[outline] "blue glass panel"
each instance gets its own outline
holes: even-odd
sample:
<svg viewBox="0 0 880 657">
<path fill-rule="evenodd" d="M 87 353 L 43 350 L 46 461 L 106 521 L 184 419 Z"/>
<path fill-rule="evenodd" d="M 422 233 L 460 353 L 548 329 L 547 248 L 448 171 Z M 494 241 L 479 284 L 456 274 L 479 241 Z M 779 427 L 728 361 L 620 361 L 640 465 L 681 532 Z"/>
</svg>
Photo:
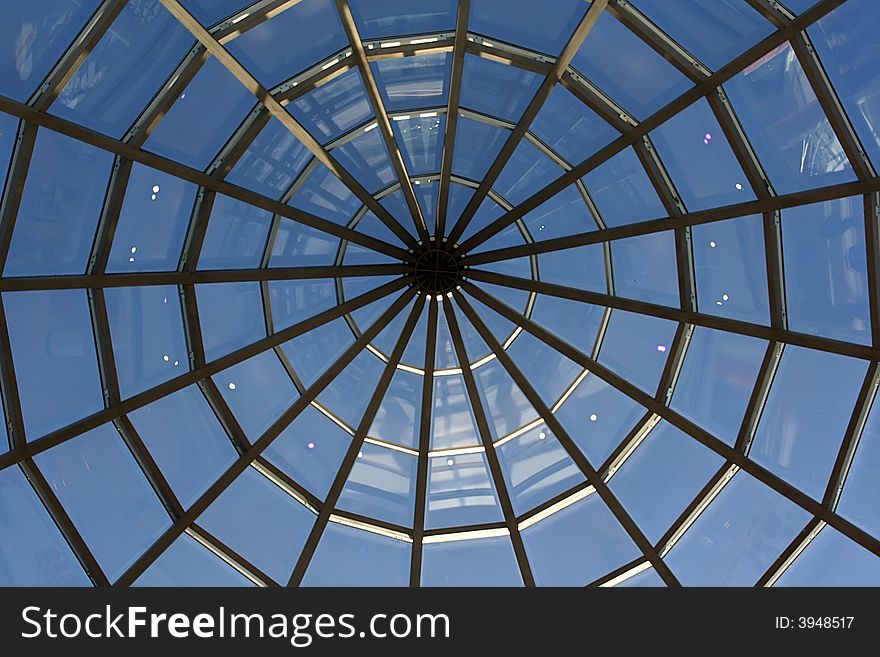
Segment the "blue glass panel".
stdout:
<svg viewBox="0 0 880 657">
<path fill-rule="evenodd" d="M 206 61 L 184 91 L 145 142 L 144 148 L 197 169 L 205 169 L 251 110 L 256 102 L 254 97 L 225 67 L 212 57 Z"/>
<path fill-rule="evenodd" d="M 358 68 L 354 68 L 295 100 L 288 105 L 288 110 L 320 143 L 327 143 L 365 122 L 374 114 L 366 94 Z"/>
<path fill-rule="evenodd" d="M 364 442 L 338 501 L 338 508 L 406 527 L 412 527 L 418 458 L 410 454 Z"/>
<path fill-rule="evenodd" d="M 764 356 L 767 345 L 766 341 L 698 326 L 692 336 L 670 406 L 733 447 Z"/>
<path fill-rule="evenodd" d="M 844 536 L 832 527 L 826 526 L 804 551 L 784 573 L 774 586 L 792 586 L 815 587 L 819 586 L 840 587 L 849 587 L 880 586 L 880 558 Z"/>
<path fill-rule="evenodd" d="M 537 241 L 546 240 L 564 236 L 596 230 L 597 226 L 588 210 L 583 197 L 576 185 L 571 185 L 550 199 L 524 215 L 523 220 L 528 228 L 531 235 Z"/>
<path fill-rule="evenodd" d="M 342 167 L 348 171 L 352 176 L 372 194 L 390 185 L 395 179 L 395 174 L 383 139 L 379 129 L 374 129 L 333 150 L 333 155 Z"/>
<path fill-rule="evenodd" d="M 318 396 L 318 401 L 350 426 L 357 427 L 370 398 L 375 391 L 380 376 L 384 368 L 384 363 L 371 353 L 363 351 L 338 374 L 327 388 Z"/>
<path fill-rule="evenodd" d="M 50 486 L 111 582 L 119 578 L 153 543 L 170 526 L 171 520 L 113 425 L 105 424 L 36 456 L 35 460 Z"/>
<path fill-rule="evenodd" d="M 251 4 L 248 0 L 180 0 L 182 5 L 192 14 L 205 26 L 209 27 L 228 17 Z"/>
<path fill-rule="evenodd" d="M 603 146 L 619 136 L 618 132 L 561 85 L 556 85 L 530 127 L 530 132 L 536 136 L 571 164 L 576 164 L 586 159 Z"/>
<path fill-rule="evenodd" d="M 829 185 L 855 179 L 850 164 L 822 109 L 790 44 L 786 42 L 727 82 L 725 87 L 740 120 L 771 182 L 778 193 L 788 193 L 824 185 Z"/>
<path fill-rule="evenodd" d="M 599 361 L 621 376 L 648 393 L 654 394 L 675 334 L 676 323 L 665 319 L 618 310 L 613 310 L 602 345 L 599 357 Z"/>
<path fill-rule="evenodd" d="M 351 0 L 350 5 L 361 39 L 375 39 L 388 36 L 412 35 L 454 29 L 456 20 L 456 0 L 385 0 L 379 3 L 372 0 Z"/>
<path fill-rule="evenodd" d="M 638 587 L 665 587 L 666 585 L 653 567 L 648 569 L 618 584 L 617 587 L 631 588 Z"/>
<path fill-rule="evenodd" d="M 461 240 L 466 240 L 496 220 L 505 212 L 503 208 L 487 196 L 480 204 L 463 233 Z M 518 227 L 512 226 L 474 248 L 474 252 L 498 248 L 497 240 L 501 239 L 503 244 L 516 245 L 523 243 L 523 239 Z M 467 201 L 473 194 L 474 190 L 470 188 L 459 185 L 457 187 L 468 190 Z M 464 202 L 461 208 L 454 208 L 459 218 L 464 208 Z M 456 216 L 450 214 L 448 209 L 448 217 Z M 453 198 L 450 197 L 450 207 Z M 450 226 L 449 220 L 446 226 Z"/>
<path fill-rule="evenodd" d="M 680 0 L 674 4 L 666 0 L 636 0 L 635 4 L 646 16 L 691 52 L 707 66 L 713 69 L 720 68 L 736 56 L 774 31 L 772 24 L 766 20 L 744 0 Z"/>
<path fill-rule="evenodd" d="M 245 433 L 252 441 L 256 441 L 272 424 L 280 415 L 290 407 L 299 396 L 293 383 L 274 351 L 268 350 L 260 354 L 231 367 L 214 376 L 214 380 Z"/>
<path fill-rule="evenodd" d="M 336 296 L 335 285 L 331 279 L 317 279 L 315 280 L 277 280 L 269 282 L 269 292 L 274 330 L 277 332 L 327 310 L 336 305 Z"/>
<path fill-rule="evenodd" d="M 0 471 L 0 530 L 4 538 L 0 545 L 0 586 L 89 586 L 90 582 L 58 529 L 19 469 L 14 466 Z"/>
<path fill-rule="evenodd" d="M 470 119 L 461 117 L 457 123 L 456 139 L 453 158 L 453 174 L 479 182 L 483 178 L 510 134 L 508 130 Z"/>
<path fill-rule="evenodd" d="M 304 385 L 308 387 L 335 361 L 340 357 L 343 353 L 354 341 L 351 330 L 345 320 L 340 318 L 316 328 L 282 345 L 282 349 L 292 364 L 295 371 Z"/>
<path fill-rule="evenodd" d="M 426 182 L 414 181 L 414 192 L 429 232 L 433 232 L 433 229 L 436 225 L 436 214 L 440 184 L 438 180 L 430 182 Z M 440 161 L 440 155 L 438 151 L 437 167 L 439 171 Z"/>
<path fill-rule="evenodd" d="M 522 585 L 522 580 L 510 539 L 506 537 L 494 537 L 490 538 L 428 544 L 423 547 L 421 582 L 422 587 L 465 586 L 495 587 L 500 586 L 517 587 Z"/>
<path fill-rule="evenodd" d="M 123 136 L 152 98 L 174 71 L 195 42 L 191 33 L 159 3 L 128 2 L 113 22 L 111 26 L 67 83 L 50 109 L 52 113 L 95 130 L 117 137 Z M 130 75 L 135 68 L 138 75 Z"/>
<path fill-rule="evenodd" d="M 837 509 L 838 513 L 852 522 L 875 536 L 880 536 L 880 506 L 876 502 L 876 475 L 880 461 L 880 406 L 875 399 L 865 425 L 849 470 Z"/>
<path fill-rule="evenodd" d="M 430 529 L 453 527 L 503 521 L 504 517 L 497 496 L 493 479 L 490 473 L 485 453 L 484 452 L 429 458 L 426 507 L 425 512 L 425 528 Z"/>
<path fill-rule="evenodd" d="M 541 326 L 586 354 L 591 353 L 603 319 L 605 308 L 594 305 L 546 295 L 537 295 L 531 319 Z"/>
<path fill-rule="evenodd" d="M 398 239 L 390 229 L 380 220 L 376 216 L 372 211 L 367 210 L 359 220 L 355 227 L 355 230 L 380 240 L 393 243 Z"/>
<path fill-rule="evenodd" d="M 113 160 L 111 154 L 81 142 L 46 129 L 39 129 L 17 216 L 4 272 L 6 276 L 82 274 L 85 270 L 102 206 Z"/>
<path fill-rule="evenodd" d="M 596 493 L 592 494 L 528 528 L 521 533 L 536 582 L 540 586 L 584 586 L 636 557 L 640 552 Z"/>
<path fill-rule="evenodd" d="M 607 12 L 603 12 L 572 61 L 572 66 L 596 84 L 625 109 L 640 119 L 647 117 L 688 89 L 692 85 L 683 74 Z"/>
<path fill-rule="evenodd" d="M 400 587 L 408 586 L 411 555 L 411 543 L 358 529 L 329 522 L 316 548 L 302 582 L 303 586 L 328 586 L 373 587 L 387 586 Z"/>
<path fill-rule="evenodd" d="M 817 4 L 818 0 L 785 0 L 784 5 L 798 14 L 802 13 L 816 4 Z"/>
<path fill-rule="evenodd" d="M 0 93 L 23 102 L 34 92 L 98 7 L 100 0 L 42 0 L 38 3 L 22 0 L 12 0 L 4 3 L 4 19 L 0 25 L 0 43 L 6 44 L 0 62 Z"/>
<path fill-rule="evenodd" d="M 645 414 L 646 410 L 630 398 L 609 385 L 591 373 L 584 379 L 554 414 L 574 441 L 596 468 L 603 463 Z"/>
<path fill-rule="evenodd" d="M 558 55 L 562 50 L 588 8 L 588 4 L 580 0 L 553 0 L 549 2 L 537 3 L 527 0 L 472 0 L 468 29 L 483 35 L 498 38 L 512 44 L 552 55 Z"/>
<path fill-rule="evenodd" d="M 462 375 L 451 375 L 449 376 L 435 376 L 434 381 L 431 440 L 430 446 L 433 451 L 455 447 L 479 445 L 481 441 L 477 429 L 463 379 Z"/>
<path fill-rule="evenodd" d="M 237 184 L 274 199 L 280 199 L 303 170 L 311 157 L 310 151 L 275 117 L 271 117 L 267 125 L 263 128 L 226 177 L 227 181 Z"/>
<path fill-rule="evenodd" d="M 198 269 L 255 269 L 259 267 L 264 252 L 272 218 L 272 213 L 232 198 L 218 194 L 214 201 L 198 263 Z"/>
<path fill-rule="evenodd" d="M 538 414 L 527 400 L 524 394 L 498 360 L 494 359 L 474 371 L 476 384 L 489 425 L 493 441 L 505 436 L 538 418 Z"/>
<path fill-rule="evenodd" d="M 787 345 L 777 370 L 751 449 L 749 457 L 817 500 L 822 498 L 867 367 L 866 361 Z"/>
<path fill-rule="evenodd" d="M 137 286 L 139 287 L 107 288 L 104 293 L 112 340 L 114 360 L 122 398 L 127 398 L 170 379 L 181 375 L 189 369 L 188 351 L 184 334 L 179 294 L 177 286 Z"/>
<path fill-rule="evenodd" d="M 339 239 L 324 232 L 289 219 L 280 218 L 274 240 L 268 265 L 270 268 L 281 267 L 294 267 L 330 265 L 334 262 L 339 245 Z"/>
<path fill-rule="evenodd" d="M 14 116 L 0 112 L 0 176 L 5 180 L 10 160 L 17 138 L 17 129 L 20 121 Z"/>
<path fill-rule="evenodd" d="M 170 545 L 144 572 L 132 586 L 161 587 L 246 587 L 255 585 L 188 535 L 184 533 Z"/>
<path fill-rule="evenodd" d="M 582 371 L 581 367 L 539 339 L 524 331 L 520 333 L 508 349 L 508 353 L 529 382 L 549 406 L 554 404 Z"/>
<path fill-rule="evenodd" d="M 308 490 L 321 499 L 325 499 L 328 492 L 351 442 L 349 434 L 310 404 L 287 426 L 269 446 L 264 453 L 265 458 L 274 464 Z"/>
<path fill-rule="evenodd" d="M 439 107 L 445 107 L 448 102 L 448 82 L 450 75 L 452 53 L 438 53 L 428 55 L 387 59 L 371 63 L 372 71 L 377 83 L 385 109 L 390 112 Z"/>
<path fill-rule="evenodd" d="M 237 454 L 216 416 L 197 386 L 190 386 L 177 392 L 162 398 L 129 414 L 129 418 L 146 446 L 180 501 L 187 509 L 236 460 Z"/>
<path fill-rule="evenodd" d="M 335 5 L 325 0 L 301 0 L 269 20 L 263 22 L 227 44 L 227 48 L 247 70 L 251 72 L 265 87 L 270 88 L 304 70 L 349 45 Z"/>
<path fill-rule="evenodd" d="M 265 337 L 266 332 L 263 312 L 261 292 L 259 283 L 233 283 L 199 284 L 195 286 L 206 359 L 211 361 Z"/>
<path fill-rule="evenodd" d="M 786 308 L 790 329 L 863 344 L 871 343 L 871 332 L 865 238 L 864 199 L 858 196 L 782 210 L 783 259 L 785 270 Z"/>
<path fill-rule="evenodd" d="M 744 472 L 740 472 L 723 489 L 664 559 L 684 586 L 753 586 L 809 520 L 809 514 Z"/>
<path fill-rule="evenodd" d="M 192 212 L 197 188 L 191 183 L 135 162 L 131 170 L 107 265 L 107 272 L 154 271 L 173 271 L 177 269 L 182 247 Z"/>
<path fill-rule="evenodd" d="M 445 121 L 445 116 L 440 115 L 432 117 L 393 120 L 392 125 L 394 136 L 403 157 L 407 172 L 411 176 L 425 175 L 439 172 L 440 168 L 444 141 Z"/>
<path fill-rule="evenodd" d="M 441 308 L 438 313 L 438 322 L 435 355 L 435 370 L 441 370 L 459 367 L 458 356 L 454 346 L 448 324 L 445 315 Z"/>
<path fill-rule="evenodd" d="M 652 544 L 656 544 L 703 487 L 723 464 L 725 460 L 672 425 L 663 422 L 654 428 L 610 480 L 610 488 Z"/>
<path fill-rule="evenodd" d="M 612 241 L 611 246 L 614 280 L 614 291 L 616 295 L 668 306 L 679 306 L 679 297 L 675 237 L 672 230 Z"/>
<path fill-rule="evenodd" d="M 451 226 L 455 224 L 470 200 L 475 190 L 467 186 L 451 182 L 449 188 L 449 193 L 446 218 L 447 232 Z M 488 200 L 487 198 L 481 206 Z"/>
<path fill-rule="evenodd" d="M 86 291 L 76 290 L 43 291 L 2 293 L 26 433 L 29 439 L 36 438 L 95 412 L 104 407 Z"/>
<path fill-rule="evenodd" d="M 563 170 L 538 148 L 529 141 L 523 140 L 518 145 L 496 181 L 493 188 L 514 205 L 520 203 L 542 189 L 547 185 L 563 174 Z"/>
<path fill-rule="evenodd" d="M 607 227 L 614 227 L 667 216 L 666 211 L 638 158 L 634 149 L 628 147 L 584 176 L 583 181 Z"/>
<path fill-rule="evenodd" d="M 369 430 L 368 435 L 393 443 L 412 448 L 418 448 L 422 384 L 422 376 L 405 371 L 399 370 L 394 373 L 388 389 Z"/>
<path fill-rule="evenodd" d="M 486 115 L 515 122 L 520 118 L 543 80 L 543 76 L 529 71 L 472 55 L 465 55 L 460 103 L 461 107 L 476 111 Z"/>
<path fill-rule="evenodd" d="M 707 101 L 701 99 L 667 121 L 650 133 L 650 137 L 689 212 L 754 200 L 755 196 Z"/>
<path fill-rule="evenodd" d="M 538 255 L 538 267 L 541 280 L 550 283 L 603 293 L 607 292 L 607 285 L 605 267 L 605 254 L 602 244 L 593 244 L 575 248 L 548 252 Z"/>
<path fill-rule="evenodd" d="M 316 215 L 342 225 L 347 224 L 361 205 L 360 200 L 328 169 L 321 163 L 308 176 L 301 187 L 299 187 L 289 203 L 293 207 Z"/>
<path fill-rule="evenodd" d="M 198 523 L 279 583 L 286 584 L 315 519 L 314 515 L 299 503 L 252 468 L 247 468 L 208 508 L 198 519 Z"/>
<path fill-rule="evenodd" d="M 751 216 L 692 226 L 692 241 L 698 308 L 703 313 L 761 324 L 769 324 L 769 308 L 765 250 L 763 234 L 763 221 L 760 214 Z"/>
</svg>

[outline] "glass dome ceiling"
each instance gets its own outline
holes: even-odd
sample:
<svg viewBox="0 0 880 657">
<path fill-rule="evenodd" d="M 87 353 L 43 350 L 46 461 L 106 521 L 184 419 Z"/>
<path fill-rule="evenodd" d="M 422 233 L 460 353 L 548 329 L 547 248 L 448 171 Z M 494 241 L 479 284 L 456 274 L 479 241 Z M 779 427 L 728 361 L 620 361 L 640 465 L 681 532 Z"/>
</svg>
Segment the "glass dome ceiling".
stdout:
<svg viewBox="0 0 880 657">
<path fill-rule="evenodd" d="M 0 380 L 5 421 L 0 438 L 0 585 L 880 585 L 880 515 L 876 478 L 880 464 L 878 241 L 880 140 L 880 5 L 872 0 L 551 0 L 258 0 L 11 0 L 0 11 L 0 159 L 9 166 L 0 209 Z"/>
</svg>

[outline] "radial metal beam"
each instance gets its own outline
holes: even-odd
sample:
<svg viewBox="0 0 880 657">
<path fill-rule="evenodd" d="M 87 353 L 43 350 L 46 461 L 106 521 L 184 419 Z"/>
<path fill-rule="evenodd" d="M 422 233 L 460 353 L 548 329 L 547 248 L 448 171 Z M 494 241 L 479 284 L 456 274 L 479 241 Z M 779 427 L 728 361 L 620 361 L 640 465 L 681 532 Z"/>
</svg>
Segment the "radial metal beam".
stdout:
<svg viewBox="0 0 880 657">
<path fill-rule="evenodd" d="M 414 192 L 412 184 L 383 102 L 380 91 L 369 62 L 350 7 L 348 0 L 336 0 L 336 6 L 351 47 L 354 59 L 360 72 L 366 93 L 371 105 L 391 163 L 400 184 L 403 195 L 420 239 L 427 244 L 429 233 L 420 206 Z"/>
<path fill-rule="evenodd" d="M 132 168 L 132 162 L 117 156 L 115 160 L 97 229 L 87 268 L 87 274 L 97 277 L 101 276 L 105 273 L 121 211 Z M 0 289 L 2 289 L 2 279 L 0 279 Z"/>
<path fill-rule="evenodd" d="M 510 135 L 486 173 L 449 235 L 449 241 L 454 244 L 459 240 L 500 174 L 557 84 L 608 4 L 608 0 L 593 0 L 588 9 L 525 110 Z"/>
<path fill-rule="evenodd" d="M 6 429 L 9 450 L 14 451 L 22 448 L 27 444 L 19 391 L 5 310 L 4 300 L 0 296 L 0 390 L 4 415 L 3 419 Z"/>
<path fill-rule="evenodd" d="M 772 587 L 827 525 L 823 522 L 813 518 L 807 522 L 805 526 L 783 551 L 759 579 L 755 586 L 764 587 Z"/>
<path fill-rule="evenodd" d="M 278 120 L 325 166 L 338 178 L 400 239 L 411 248 L 417 248 L 417 242 L 390 213 L 346 170 L 323 147 L 269 92 L 176 0 L 159 0 L 168 10 L 234 77 L 263 104 L 274 117 Z"/>
</svg>

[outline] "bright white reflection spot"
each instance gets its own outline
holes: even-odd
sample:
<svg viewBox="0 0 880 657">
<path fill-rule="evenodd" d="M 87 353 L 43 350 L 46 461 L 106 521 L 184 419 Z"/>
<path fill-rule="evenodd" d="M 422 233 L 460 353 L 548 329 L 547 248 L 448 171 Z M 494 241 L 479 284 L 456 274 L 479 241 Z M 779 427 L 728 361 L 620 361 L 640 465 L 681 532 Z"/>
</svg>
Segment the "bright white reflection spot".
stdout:
<svg viewBox="0 0 880 657">
<path fill-rule="evenodd" d="M 667 347 L 664 345 L 657 345 L 656 350 L 661 353 L 663 353 L 667 351 Z"/>
<path fill-rule="evenodd" d="M 729 299 L 729 295 L 725 294 L 722 295 L 722 300 L 724 301 L 728 301 Z"/>
<path fill-rule="evenodd" d="M 723 305 L 722 301 L 716 301 L 716 305 L 718 306 L 722 306 Z"/>
<path fill-rule="evenodd" d="M 715 241 L 710 241 L 709 244 L 710 248 L 716 248 L 717 245 Z"/>
<path fill-rule="evenodd" d="M 135 258 L 134 257 L 130 257 L 129 260 L 129 262 L 135 262 Z"/>
<path fill-rule="evenodd" d="M 157 194 L 159 193 L 160 189 L 159 185 L 154 185 L 152 188 L 152 193 Z"/>
<path fill-rule="evenodd" d="M 131 253 L 134 254 L 137 252 L 137 248 L 136 246 L 132 246 L 130 250 Z"/>
<path fill-rule="evenodd" d="M 596 422 L 598 418 L 597 414 L 593 413 L 595 414 L 591 414 L 589 417 L 590 422 Z"/>
<path fill-rule="evenodd" d="M 179 365 L 179 361 L 177 360 L 175 360 L 173 364 L 175 368 L 176 367 Z"/>
<path fill-rule="evenodd" d="M 227 387 L 231 390 L 235 390 L 236 389 L 236 385 L 234 382 L 230 382 Z"/>
<path fill-rule="evenodd" d="M 542 430 L 539 434 L 539 438 L 540 440 L 544 440 L 546 437 L 546 433 L 543 431 Z"/>
<path fill-rule="evenodd" d="M 170 357 L 166 354 L 167 355 L 163 355 L 163 360 L 164 362 L 168 362 L 170 361 Z"/>
<path fill-rule="evenodd" d="M 455 464 L 454 459 L 450 458 L 448 458 L 447 460 L 447 464 L 450 468 L 451 467 Z"/>
<path fill-rule="evenodd" d="M 708 144 L 712 141 L 712 137 L 711 133 L 707 132 L 704 136 L 703 142 L 704 144 Z"/>
<path fill-rule="evenodd" d="M 743 189 L 743 185 L 739 183 L 736 183 L 735 187 L 737 190 L 741 190 Z"/>
<path fill-rule="evenodd" d="M 157 195 L 156 194 L 152 194 L 151 196 L 151 200 L 154 201 L 157 199 Z"/>
<path fill-rule="evenodd" d="M 307 444 L 307 448 L 310 449 L 310 450 L 315 448 L 316 444 L 314 442 L 310 442 Z"/>
<path fill-rule="evenodd" d="M 436 301 L 442 301 L 443 296 L 439 294 L 437 295 L 436 296 Z"/>
<path fill-rule="evenodd" d="M 358 458 L 362 458 L 363 456 L 363 452 L 361 451 L 359 451 L 357 459 Z"/>
<path fill-rule="evenodd" d="M 167 297 L 163 297 L 163 304 L 167 304 Z"/>
<path fill-rule="evenodd" d="M 186 99 L 186 92 L 185 92 L 181 94 L 180 99 L 182 100 Z"/>
</svg>

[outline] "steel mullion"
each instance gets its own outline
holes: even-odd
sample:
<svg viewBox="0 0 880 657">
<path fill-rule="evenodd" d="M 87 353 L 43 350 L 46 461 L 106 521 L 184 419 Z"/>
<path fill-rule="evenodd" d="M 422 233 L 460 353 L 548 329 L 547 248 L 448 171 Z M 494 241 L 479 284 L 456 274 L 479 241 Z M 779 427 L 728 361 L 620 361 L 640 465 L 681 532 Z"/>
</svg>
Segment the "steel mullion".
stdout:
<svg viewBox="0 0 880 657">
<path fill-rule="evenodd" d="M 223 147 L 208 169 L 210 175 L 220 178 L 225 178 L 232 170 L 249 148 L 255 141 L 261 132 L 269 123 L 273 117 L 261 104 L 257 105 L 248 115 Z"/>
<path fill-rule="evenodd" d="M 747 456 L 755 435 L 784 351 L 785 343 L 781 342 L 769 341 L 753 386 L 752 392 L 746 406 L 734 446 L 735 450 Z"/>
<path fill-rule="evenodd" d="M 302 1 L 300 0 L 257 0 L 248 6 L 241 9 L 234 14 L 208 28 L 209 33 L 222 44 L 229 42 Z"/>
<path fill-rule="evenodd" d="M 758 580 L 755 587 L 772 587 L 827 525 L 823 522 L 814 518 L 809 520 L 802 530 L 794 538 Z"/>
<path fill-rule="evenodd" d="M 565 88 L 575 96 L 591 110 L 620 133 L 626 133 L 637 125 L 637 121 L 613 100 L 591 82 L 568 69 L 558 83 Z"/>
<path fill-rule="evenodd" d="M 780 5 L 774 0 L 745 0 L 750 6 L 778 29 L 784 27 L 793 20 L 795 16 L 791 12 Z"/>
<path fill-rule="evenodd" d="M 132 162 L 116 156 L 100 218 L 87 269 L 87 275 L 101 277 L 105 273 L 122 208 L 132 168 Z"/>
<path fill-rule="evenodd" d="M 37 125 L 23 118 L 19 124 L 14 148 L 9 166 L 0 206 L 0 272 L 4 270 L 13 234 L 14 226 L 20 206 L 31 161 L 33 156 L 38 129 Z"/>
<path fill-rule="evenodd" d="M 451 301 L 448 298 L 442 302 L 447 325 L 459 363 L 462 364 L 461 371 L 470 405 L 489 467 L 497 498 L 503 514 L 505 524 L 509 532 L 512 545 L 525 587 L 532 587 L 536 585 L 517 521 L 516 516 L 497 453 L 494 447 L 486 413 L 482 403 L 472 369 L 466 364 L 471 363 Z"/>
<path fill-rule="evenodd" d="M 635 545 L 652 564 L 668 586 L 679 586 L 678 580 L 659 555 L 643 533 L 565 429 L 507 352 L 503 348 L 470 304 L 460 292 L 455 292 L 454 297 L 471 323 L 489 347 L 496 355 L 500 363 L 520 389 L 538 414 L 580 470 Z M 490 297 L 481 291 L 480 297 Z"/>
<path fill-rule="evenodd" d="M 784 330 L 788 328 L 786 292 L 784 279 L 785 275 L 782 247 L 781 210 L 770 212 L 765 212 L 762 216 L 764 249 L 765 253 L 765 265 L 768 289 L 768 301 L 771 327 Z"/>
<path fill-rule="evenodd" d="M 215 554 L 231 568 L 260 587 L 279 587 L 278 583 L 238 552 L 199 525 L 194 523 L 187 529 L 186 533 L 197 542 L 202 543 L 207 550 Z"/>
<path fill-rule="evenodd" d="M 216 192 L 201 187 L 197 194 L 187 227 L 187 231 L 178 264 L 178 272 L 184 272 L 191 273 L 196 271 L 207 231 L 216 196 Z"/>
<path fill-rule="evenodd" d="M 880 224 L 880 194 L 876 193 L 866 194 L 864 200 L 864 223 L 866 250 L 866 260 L 867 290 L 868 294 L 872 344 L 876 348 L 880 349 Z"/>
<path fill-rule="evenodd" d="M 23 448 L 27 443 L 17 379 L 6 317 L 4 300 L 0 295 L 0 392 L 2 392 L 3 409 L 5 415 L 2 419 L 6 427 L 10 451 Z"/>
<path fill-rule="evenodd" d="M 449 234 L 449 241 L 455 244 L 464 233 L 473 217 L 511 157 L 553 90 L 562 77 L 607 5 L 609 0 L 593 0 L 586 12 L 538 89 L 488 170 Z"/>
</svg>

